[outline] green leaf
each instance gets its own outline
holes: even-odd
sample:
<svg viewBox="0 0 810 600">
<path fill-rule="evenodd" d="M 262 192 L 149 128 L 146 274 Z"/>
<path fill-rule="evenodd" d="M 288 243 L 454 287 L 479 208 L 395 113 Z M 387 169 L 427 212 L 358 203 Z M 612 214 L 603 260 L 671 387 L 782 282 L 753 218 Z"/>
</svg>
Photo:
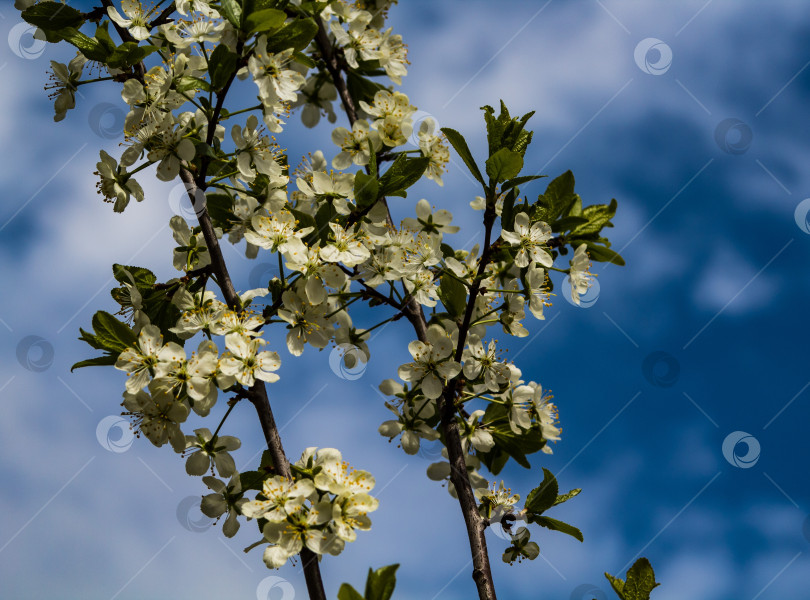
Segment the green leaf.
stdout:
<svg viewBox="0 0 810 600">
<path fill-rule="evenodd" d="M 376 203 L 379 197 L 379 184 L 376 178 L 360 171 L 355 175 L 354 190 L 355 200 L 358 207 L 365 208 Z"/>
<path fill-rule="evenodd" d="M 292 56 L 295 61 L 309 68 L 315 68 L 318 64 L 307 55 L 301 52 L 294 52 Z"/>
<path fill-rule="evenodd" d="M 527 520 L 530 522 L 534 522 L 549 529 L 562 532 L 575 538 L 582 542 L 584 541 L 583 535 L 579 529 L 569 524 L 546 516 L 541 516 L 529 515 Z"/>
<path fill-rule="evenodd" d="M 267 475 L 266 473 L 258 471 L 248 471 L 240 473 L 240 483 L 242 491 L 245 492 L 248 490 L 256 490 L 261 491 L 263 488 L 263 482 Z"/>
<path fill-rule="evenodd" d="M 370 160 L 368 167 L 370 175 L 376 179 L 378 176 L 378 170 L 377 159 L 376 154 L 374 150 L 373 145 L 370 139 L 367 139 L 367 145 L 369 149 Z"/>
<path fill-rule="evenodd" d="M 200 89 L 207 92 L 213 91 L 213 89 L 208 81 L 205 80 L 198 77 L 188 76 L 183 76 L 175 81 L 175 89 L 180 93 L 194 89 Z"/>
<path fill-rule="evenodd" d="M 552 473 L 543 467 L 544 478 L 542 483 L 528 494 L 525 505 L 527 512 L 539 515 L 546 510 L 555 504 L 558 493 L 558 484 L 556 479 Z"/>
<path fill-rule="evenodd" d="M 617 201 L 614 198 L 609 205 L 599 204 L 601 205 L 593 205 L 586 207 L 582 210 L 582 217 L 586 219 L 586 223 L 578 227 L 574 230 L 574 234 L 579 235 L 583 235 L 593 233 L 599 233 L 603 227 L 614 227 L 610 221 L 615 215 L 617 208 Z"/>
<path fill-rule="evenodd" d="M 260 469 L 267 470 L 274 470 L 274 462 L 272 457 L 272 453 L 268 450 L 264 450 L 260 462 Z"/>
<path fill-rule="evenodd" d="M 117 355 L 106 355 L 90 359 L 83 360 L 76 363 L 70 369 L 71 372 L 76 369 L 91 366 L 110 366 L 115 364 L 117 360 Z"/>
<path fill-rule="evenodd" d="M 83 55 L 89 60 L 101 62 L 105 62 L 109 56 L 109 53 L 101 42 L 82 33 L 75 28 L 67 27 L 54 32 L 59 36 L 73 45 L 80 50 Z"/>
<path fill-rule="evenodd" d="M 578 197 L 574 192 L 575 179 L 570 169 L 549 183 L 545 193 L 540 195 L 537 202 L 533 205 L 534 209 L 533 220 L 541 220 L 551 224 L 561 216 L 567 216 L 570 208 L 576 201 Z"/>
<path fill-rule="evenodd" d="M 338 600 L 365 600 L 361 594 L 355 590 L 352 586 L 347 583 L 343 583 L 339 589 L 337 596 Z"/>
<path fill-rule="evenodd" d="M 523 167 L 523 158 L 520 153 L 511 150 L 507 148 L 501 148 L 486 161 L 486 171 L 489 177 L 497 182 L 501 182 L 517 176 Z"/>
<path fill-rule="evenodd" d="M 379 196 L 398 195 L 418 181 L 429 165 L 430 159 L 425 157 L 409 158 L 404 154 L 399 154 L 390 167 L 379 179 L 380 188 L 379 192 Z"/>
<path fill-rule="evenodd" d="M 221 0 L 221 5 L 222 11 L 227 20 L 237 29 L 241 29 L 242 10 L 241 3 L 237 0 Z"/>
<path fill-rule="evenodd" d="M 389 600 L 393 593 L 396 582 L 396 571 L 400 565 L 394 564 L 379 568 L 375 571 L 369 570 L 365 591 L 365 600 Z"/>
<path fill-rule="evenodd" d="M 247 15 L 260 10 L 271 8 L 276 8 L 281 4 L 286 4 L 286 0 L 242 0 L 242 8 L 243 14 Z"/>
<path fill-rule="evenodd" d="M 639 558 L 628 571 L 626 575 L 626 582 L 605 572 L 605 575 L 613 588 L 622 600 L 649 600 L 652 590 L 660 584 L 655 581 L 655 575 L 652 567 L 647 558 Z"/>
<path fill-rule="evenodd" d="M 611 586 L 617 594 L 621 600 L 628 600 L 624 594 L 624 582 L 622 579 L 614 577 L 606 572 L 605 576 L 611 584 Z"/>
<path fill-rule="evenodd" d="M 283 11 L 271 8 L 256 11 L 248 15 L 244 20 L 244 28 L 248 35 L 275 30 L 282 26 L 287 16 Z"/>
<path fill-rule="evenodd" d="M 569 231 L 583 224 L 588 222 L 588 218 L 577 216 L 568 216 L 557 220 L 550 224 L 551 230 L 554 232 L 562 232 Z"/>
<path fill-rule="evenodd" d="M 467 288 L 458 279 L 445 272 L 441 277 L 441 281 L 438 291 L 439 298 L 448 312 L 454 319 L 458 319 L 462 318 L 465 312 L 467 304 Z"/>
<path fill-rule="evenodd" d="M 118 46 L 106 60 L 106 64 L 113 68 L 123 69 L 128 68 L 140 62 L 149 55 L 157 50 L 157 47 L 150 45 L 139 46 L 137 42 L 130 41 Z"/>
<path fill-rule="evenodd" d="M 494 115 L 494 109 L 489 105 L 482 107 L 487 127 L 487 132 L 489 151 L 490 156 L 494 155 L 500 148 L 507 148 L 518 153 L 523 157 L 532 137 L 532 132 L 524 129 L 526 123 L 535 112 L 528 113 L 519 119 L 511 117 L 502 99 L 499 106 L 501 111 L 497 119 Z"/>
<path fill-rule="evenodd" d="M 134 279 L 134 284 L 138 289 L 146 288 L 150 288 L 156 283 L 156 276 L 149 270 L 145 268 L 132 266 L 128 266 L 117 264 L 113 264 L 112 269 L 114 277 L 119 283 L 132 285 Z M 126 274 L 127 271 L 132 277 L 132 281 Z"/>
<path fill-rule="evenodd" d="M 516 177 L 504 182 L 501 187 L 501 191 L 504 192 L 509 189 L 540 178 L 547 177 L 546 175 L 530 175 L 524 176 Z"/>
<path fill-rule="evenodd" d="M 239 59 L 238 55 L 230 51 L 225 44 L 219 44 L 211 54 L 208 61 L 208 66 L 211 88 L 215 91 L 221 90 L 226 84 L 235 70 Z"/>
<path fill-rule="evenodd" d="M 523 467 L 529 469 L 531 465 L 525 455 L 536 452 L 542 448 L 545 444 L 540 433 L 536 430 L 530 430 L 516 435 L 512 430 L 507 420 L 493 425 L 488 428 L 496 444 L 496 448 L 501 451 L 505 452 Z"/>
<path fill-rule="evenodd" d="M 517 189 L 513 188 L 505 195 L 502 207 L 501 216 L 501 225 L 503 230 L 512 231 L 514 228 L 514 220 L 516 215 L 515 206 L 516 195 Z"/>
<path fill-rule="evenodd" d="M 459 155 L 471 173 L 482 185 L 486 185 L 482 175 L 475 161 L 463 136 L 456 130 L 449 128 L 441 128 L 447 139 Z"/>
<path fill-rule="evenodd" d="M 110 53 L 114 52 L 116 45 L 108 33 L 108 22 L 106 21 L 97 27 L 94 36 L 105 49 Z"/>
<path fill-rule="evenodd" d="M 112 315 L 104 311 L 97 311 L 92 319 L 92 323 L 96 339 L 103 343 L 107 349 L 121 353 L 129 347 L 134 347 L 137 342 L 137 337 L 131 329 Z"/>
<path fill-rule="evenodd" d="M 55 31 L 67 28 L 79 29 L 84 22 L 84 18 L 83 13 L 75 9 L 60 2 L 46 1 L 30 7 L 24 10 L 21 15 L 25 21 L 46 31 Z"/>
<path fill-rule="evenodd" d="M 289 48 L 293 48 L 295 52 L 300 52 L 306 48 L 317 34 L 318 30 L 317 24 L 311 19 L 300 19 L 291 22 L 272 34 L 272 35 L 267 41 L 267 51 L 277 53 Z"/>
<path fill-rule="evenodd" d="M 575 488 L 566 493 L 562 495 L 558 495 L 554 503 L 554 506 L 561 504 L 567 501 L 581 493 L 581 488 Z"/>
<path fill-rule="evenodd" d="M 361 100 L 372 104 L 376 91 L 385 90 L 385 86 L 366 78 L 362 76 L 355 71 L 351 69 L 347 71 L 347 77 L 346 82 L 349 93 L 356 106 Z"/>
<path fill-rule="evenodd" d="M 621 266 L 625 266 L 625 261 L 618 253 L 611 249 L 606 247 L 588 243 L 588 247 L 587 250 L 588 254 L 592 260 L 600 262 L 607 262 Z M 572 245 L 575 245 L 572 240 Z"/>
</svg>

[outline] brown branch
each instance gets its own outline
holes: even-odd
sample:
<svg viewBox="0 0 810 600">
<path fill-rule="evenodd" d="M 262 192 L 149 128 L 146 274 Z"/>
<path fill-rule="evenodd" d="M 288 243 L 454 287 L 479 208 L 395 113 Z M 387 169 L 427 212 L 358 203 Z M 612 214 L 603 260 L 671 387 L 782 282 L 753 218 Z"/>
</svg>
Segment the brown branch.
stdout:
<svg viewBox="0 0 810 600">
<path fill-rule="evenodd" d="M 479 513 L 468 475 L 457 421 L 455 401 L 456 394 L 455 385 L 446 387 L 438 402 L 451 466 L 451 480 L 456 490 L 467 530 L 474 567 L 472 575 L 478 590 L 479 600 L 496 600 L 496 596 L 485 538 L 485 525 Z M 315 39 L 352 126 L 357 119 L 357 112 L 342 75 L 339 62 L 320 18 L 315 17 L 319 30 Z M 412 297 L 403 307 L 403 312 L 413 327 L 418 339 L 423 342 L 427 342 L 427 325 L 422 306 Z M 476 277 L 478 286 L 471 291 L 465 316 L 466 329 L 464 335 L 459 338 L 462 351 L 470 321 L 480 283 L 481 277 Z M 490 250 L 489 241 L 495 214 L 493 206 L 485 242 L 485 252 L 488 256 Z M 479 275 L 483 273 L 485 266 L 484 255 L 479 270 Z M 393 224 L 389 209 L 388 222 Z"/>
</svg>

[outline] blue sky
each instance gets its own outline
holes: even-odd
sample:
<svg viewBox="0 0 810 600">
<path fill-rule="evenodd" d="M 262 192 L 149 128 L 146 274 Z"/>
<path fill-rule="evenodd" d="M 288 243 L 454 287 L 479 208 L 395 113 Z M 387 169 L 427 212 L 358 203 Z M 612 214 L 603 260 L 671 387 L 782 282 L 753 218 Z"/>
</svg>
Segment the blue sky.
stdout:
<svg viewBox="0 0 810 600">
<path fill-rule="evenodd" d="M 526 167 L 553 176 L 572 168 L 584 203 L 620 202 L 611 238 L 628 263 L 622 268 L 595 264 L 600 293 L 589 308 L 577 308 L 557 296 L 545 322 L 528 321 L 530 337 L 509 341 L 510 353 L 526 376 L 553 390 L 564 432 L 552 455 L 535 458 L 533 471 L 507 467 L 503 477 L 523 495 L 539 483 L 541 465 L 558 474 L 561 488 L 582 487 L 584 493 L 558 510 L 558 516 L 582 528 L 585 543 L 545 530 L 534 532 L 542 558 L 511 567 L 500 563 L 504 540 L 489 537 L 496 582 L 502 598 L 610 598 L 602 571 L 619 572 L 639 554 L 650 557 L 661 583 L 654 600 L 799 598 L 810 585 L 810 499 L 805 432 L 810 412 L 806 263 L 810 250 L 807 220 L 810 67 L 809 17 L 803 3 L 701 2 L 445 2 L 408 2 L 392 10 L 392 24 L 410 46 L 411 71 L 402 88 L 422 111 L 465 134 L 478 158 L 485 147 L 480 106 L 504 100 L 514 114 L 537 109 Z M 231 541 L 183 511 L 186 499 L 206 491 L 173 454 L 138 440 L 123 452 L 106 451 L 96 436 L 103 419 L 118 413 L 124 376 L 110 369 L 69 371 L 70 364 L 90 354 L 75 337 L 97 309 L 110 309 L 110 263 L 149 265 L 163 279 L 171 276 L 173 186 L 141 177 L 148 199 L 117 216 L 95 194 L 93 173 L 100 148 L 120 152 L 103 131 L 122 114 L 111 108 L 99 128 L 96 120 L 105 102 L 122 106 L 113 86 L 90 91 L 58 125 L 43 87 L 48 60 L 69 60 L 64 49 L 31 47 L 11 6 L 1 7 L 0 29 L 9 42 L 0 49 L 0 133 L 6 144 L 0 175 L 4 191 L 0 214 L 0 415 L 0 596 L 11 598 L 140 598 L 253 597 L 266 576 L 283 577 L 303 599 L 303 578 L 295 566 L 269 573 L 257 553 L 240 552 L 257 537 L 251 525 Z M 351 464 L 375 473 L 381 508 L 373 515 L 374 529 L 321 566 L 332 597 L 343 580 L 361 585 L 367 567 L 401 562 L 397 598 L 467 599 L 474 596 L 464 527 L 455 500 L 423 474 L 431 457 L 408 457 L 375 432 L 388 413 L 374 387 L 407 360 L 408 327 L 403 321 L 382 331 L 366 371 L 356 380 L 342 380 L 329 369 L 329 352 L 306 351 L 301 360 L 286 359 L 270 394 L 289 456 L 310 445 L 339 447 Z M 476 214 L 467 207 L 476 190 L 455 160 L 441 189 L 427 181 L 394 208 L 405 217 L 420 196 L 453 211 L 463 228 L 474 233 Z M 293 158 L 318 148 L 334 156 L 327 128 L 305 131 L 294 114 L 285 145 Z M 246 464 L 263 444 L 248 406 L 228 422 L 244 441 L 236 464 Z M 226 250 L 242 289 L 259 267 Z M 738 431 L 751 436 L 725 453 L 722 444 Z M 523 190 L 531 198 L 545 189 L 542 181 Z M 633 51 L 650 47 L 637 64 Z"/>
</svg>

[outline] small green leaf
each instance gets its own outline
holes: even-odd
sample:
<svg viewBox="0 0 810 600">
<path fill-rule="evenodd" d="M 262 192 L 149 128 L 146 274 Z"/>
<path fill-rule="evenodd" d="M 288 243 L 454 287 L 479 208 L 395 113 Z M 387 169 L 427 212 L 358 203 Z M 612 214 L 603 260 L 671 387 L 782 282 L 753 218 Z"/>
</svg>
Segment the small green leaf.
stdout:
<svg viewBox="0 0 810 600">
<path fill-rule="evenodd" d="M 258 471 L 247 471 L 239 474 L 240 476 L 240 483 L 242 491 L 245 492 L 248 490 L 256 490 L 261 491 L 263 488 L 263 482 L 267 475 L 266 473 Z"/>
<path fill-rule="evenodd" d="M 211 88 L 215 91 L 221 90 L 226 84 L 235 70 L 239 59 L 238 55 L 230 51 L 225 44 L 220 44 L 212 52 L 208 61 L 208 66 Z"/>
<path fill-rule="evenodd" d="M 198 77 L 188 76 L 183 76 L 175 81 L 175 89 L 180 93 L 194 89 L 198 89 L 209 92 L 213 90 L 209 82 Z"/>
<path fill-rule="evenodd" d="M 575 538 L 581 542 L 585 541 L 581 532 L 578 528 L 564 522 L 545 516 L 538 516 L 530 515 L 527 520 L 530 522 L 534 522 L 549 529 L 562 532 Z"/>
<path fill-rule="evenodd" d="M 316 35 L 318 31 L 318 25 L 311 19 L 300 19 L 291 22 L 272 34 L 272 35 L 267 41 L 267 48 L 268 52 L 280 52 L 289 48 L 293 48 L 297 52 L 304 50 Z"/>
<path fill-rule="evenodd" d="M 614 590 L 621 600 L 628 600 L 624 594 L 624 582 L 622 579 L 614 577 L 606 572 L 605 576 L 611 584 L 611 586 Z"/>
<path fill-rule="evenodd" d="M 114 278 L 120 283 L 132 285 L 134 279 L 134 283 L 137 288 L 151 288 L 156 281 L 156 276 L 149 270 L 145 268 L 132 266 L 128 266 L 117 264 L 113 264 L 112 269 Z M 126 274 L 127 271 L 132 277 L 132 281 Z"/>
<path fill-rule="evenodd" d="M 504 192 L 509 189 L 540 178 L 547 177 L 546 175 L 529 175 L 527 176 L 516 177 L 507 181 L 505 181 L 501 187 L 501 191 Z"/>
<path fill-rule="evenodd" d="M 396 580 L 396 571 L 400 565 L 394 564 L 380 568 L 375 571 L 369 570 L 365 591 L 365 600 L 389 600 L 391 597 L 395 588 Z"/>
<path fill-rule="evenodd" d="M 347 583 L 343 583 L 339 589 L 337 596 L 338 600 L 365 600 L 363 596 Z"/>
<path fill-rule="evenodd" d="M 488 430 L 492 436 L 496 444 L 495 448 L 491 454 L 496 450 L 504 452 L 514 459 L 518 464 L 527 469 L 532 467 L 525 455 L 536 452 L 542 448 L 545 444 L 540 433 L 536 429 L 518 434 L 514 433 L 507 420 L 496 424 L 489 426 Z M 497 457 L 493 456 L 493 458 L 497 463 Z M 493 467 L 489 467 L 491 471 Z"/>
<path fill-rule="evenodd" d="M 377 202 L 379 195 L 379 184 L 376 178 L 359 171 L 355 176 L 354 189 L 355 200 L 358 207 L 363 208 L 370 206 Z"/>
<path fill-rule="evenodd" d="M 241 29 L 242 9 L 241 4 L 239 0 L 221 0 L 221 8 L 227 20 L 237 29 Z"/>
<path fill-rule="evenodd" d="M 77 29 L 81 27 L 84 22 L 84 17 L 81 12 L 60 2 L 46 1 L 32 6 L 24 10 L 21 15 L 25 21 L 46 31 L 57 31 L 66 28 L 72 28 Z"/>
<path fill-rule="evenodd" d="M 543 482 L 529 493 L 527 497 L 525 506 L 528 512 L 538 515 L 554 505 L 558 494 L 558 484 L 556 479 L 551 472 L 543 467 L 544 477 Z"/>
<path fill-rule="evenodd" d="M 588 223 L 588 218 L 577 216 L 568 216 L 559 219 L 553 223 L 549 224 L 553 232 L 562 232 L 569 231 L 585 223 Z"/>
<path fill-rule="evenodd" d="M 580 488 L 576 488 L 571 490 L 567 493 L 562 495 L 558 495 L 554 503 L 554 506 L 561 504 L 567 501 L 581 493 L 582 489 Z"/>
<path fill-rule="evenodd" d="M 283 11 L 275 9 L 264 9 L 253 12 L 244 19 L 244 28 L 248 35 L 275 30 L 282 26 L 286 18 L 286 14 Z"/>
<path fill-rule="evenodd" d="M 464 315 L 467 304 L 467 289 L 463 283 L 448 273 L 444 273 L 441 277 L 441 281 L 438 291 L 439 298 L 449 314 L 455 319 L 460 319 Z"/>
<path fill-rule="evenodd" d="M 516 188 L 512 188 L 505 196 L 503 202 L 501 213 L 501 225 L 503 230 L 512 231 L 514 228 L 514 222 L 516 214 L 515 208 L 516 192 L 517 192 Z"/>
<path fill-rule="evenodd" d="M 99 357 L 83 360 L 76 363 L 71 367 L 70 371 L 80 368 L 92 366 L 110 366 L 115 364 L 117 360 L 117 356 L 111 355 L 105 355 Z"/>
<path fill-rule="evenodd" d="M 523 158 L 520 153 L 511 150 L 507 148 L 501 148 L 486 161 L 486 172 L 491 179 L 497 182 L 501 182 L 517 176 L 523 167 Z"/>
<path fill-rule="evenodd" d="M 105 21 L 97 27 L 94 36 L 105 49 L 107 52 L 112 53 L 116 49 L 116 45 L 108 33 L 108 22 Z"/>
<path fill-rule="evenodd" d="M 379 182 L 380 187 L 379 196 L 397 195 L 417 182 L 429 165 L 429 158 L 422 157 L 414 158 L 409 158 L 404 154 L 399 154 L 389 169 L 380 177 Z"/>
<path fill-rule="evenodd" d="M 610 221 L 615 215 L 617 208 L 617 201 L 613 198 L 609 205 L 599 204 L 601 205 L 593 205 L 586 207 L 582 210 L 582 217 L 586 219 L 586 223 L 577 227 L 574 231 L 574 235 L 583 235 L 593 233 L 599 233 L 603 227 L 614 227 Z"/>
<path fill-rule="evenodd" d="M 106 60 L 106 64 L 111 67 L 121 69 L 128 68 L 140 62 L 149 55 L 157 50 L 157 47 L 150 45 L 138 45 L 138 42 L 126 42 L 114 49 L 114 50 Z"/>
<path fill-rule="evenodd" d="M 655 575 L 652 567 L 647 558 L 639 558 L 627 572 L 626 582 L 605 572 L 605 576 L 621 600 L 650 600 L 650 595 L 653 589 L 661 584 L 655 582 Z"/>
<path fill-rule="evenodd" d="M 318 64 L 307 55 L 301 52 L 294 52 L 292 56 L 295 61 L 309 68 L 315 68 Z"/>
<path fill-rule="evenodd" d="M 356 106 L 362 100 L 371 103 L 377 91 L 387 89 L 382 85 L 362 76 L 355 71 L 351 69 L 347 71 L 347 88 L 352 99 Z"/>
<path fill-rule="evenodd" d="M 547 223 L 552 223 L 560 217 L 568 215 L 571 207 L 576 201 L 578 197 L 574 192 L 575 179 L 570 169 L 550 182 L 544 194 L 539 195 L 537 202 L 533 205 L 534 211 L 533 220 L 541 220 Z"/>
<path fill-rule="evenodd" d="M 466 141 L 462 135 L 456 130 L 449 128 L 441 128 L 447 139 L 459 155 L 471 173 L 482 185 L 486 185 L 482 175 L 470 151 Z"/>
<path fill-rule="evenodd" d="M 92 323 L 96 338 L 100 343 L 104 344 L 106 349 L 120 353 L 130 347 L 134 347 L 137 341 L 137 337 L 131 328 L 117 319 L 112 315 L 104 311 L 97 311 L 92 319 Z"/>
<path fill-rule="evenodd" d="M 373 145 L 370 139 L 367 139 L 367 144 L 369 151 L 370 159 L 368 167 L 370 175 L 376 179 L 378 176 L 378 170 L 377 159 L 376 154 L 374 150 Z"/>
<path fill-rule="evenodd" d="M 592 260 L 600 262 L 607 262 L 621 266 L 625 266 L 625 261 L 618 253 L 611 249 L 606 247 L 597 245 L 589 242 L 587 250 L 588 254 Z"/>
<path fill-rule="evenodd" d="M 54 33 L 78 48 L 87 59 L 105 63 L 110 54 L 102 44 L 97 40 L 88 36 L 74 28 L 67 27 L 54 32 Z"/>
</svg>

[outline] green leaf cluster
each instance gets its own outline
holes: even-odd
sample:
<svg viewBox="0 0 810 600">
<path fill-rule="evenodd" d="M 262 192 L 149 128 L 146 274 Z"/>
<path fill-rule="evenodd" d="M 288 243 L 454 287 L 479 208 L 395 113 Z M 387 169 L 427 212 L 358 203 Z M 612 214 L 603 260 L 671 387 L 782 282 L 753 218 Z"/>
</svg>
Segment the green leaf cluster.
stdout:
<svg viewBox="0 0 810 600">
<path fill-rule="evenodd" d="M 135 345 L 137 341 L 137 337 L 132 329 L 112 315 L 104 311 L 97 311 L 92 319 L 93 333 L 81 329 L 79 339 L 89 344 L 92 348 L 104 351 L 102 356 L 77 362 L 71 367 L 71 371 L 77 368 L 92 366 L 105 366 L 114 365 L 119 355 L 126 349 Z"/>
<path fill-rule="evenodd" d="M 529 493 L 526 499 L 525 508 L 527 512 L 526 519 L 528 523 L 535 523 L 552 530 L 559 531 L 575 538 L 582 542 L 584 537 L 579 529 L 565 522 L 542 515 L 545 511 L 572 498 L 580 493 L 581 489 L 574 489 L 560 496 L 557 480 L 551 472 L 543 467 L 544 477 L 543 482 Z"/>
<path fill-rule="evenodd" d="M 132 282 L 127 275 L 127 271 L 133 276 L 134 284 L 141 296 L 142 310 L 153 324 L 159 327 L 164 336 L 165 342 L 174 341 L 183 347 L 184 341 L 168 330 L 176 325 L 182 313 L 170 300 L 181 284 L 179 280 L 175 280 L 156 288 L 156 277 L 150 270 L 140 267 L 125 266 L 118 264 L 113 264 L 113 275 L 119 283 L 132 285 Z M 111 290 L 111 296 L 124 310 L 133 309 L 128 289 L 123 286 Z M 189 288 L 194 291 L 193 287 Z"/>
<path fill-rule="evenodd" d="M 130 41 L 118 45 L 111 39 L 106 22 L 98 26 L 93 38 L 78 30 L 86 23 L 85 14 L 60 2 L 47 1 L 31 6 L 22 12 L 22 18 L 27 22 L 40 28 L 45 34 L 48 41 L 53 43 L 64 40 L 75 46 L 87 59 L 104 63 L 113 68 L 129 69 L 158 49 L 150 45 L 140 45 L 136 42 Z"/>
<path fill-rule="evenodd" d="M 511 458 L 526 469 L 532 468 L 526 456 L 540 451 L 546 443 L 539 425 L 527 430 L 522 430 L 516 434 L 509 425 L 508 410 L 503 404 L 491 403 L 487 408 L 482 419 L 495 442 L 495 446 L 487 453 L 477 452 L 478 457 L 493 475 L 497 475 Z"/>
<path fill-rule="evenodd" d="M 549 224 L 553 232 L 562 236 L 558 244 L 561 248 L 561 254 L 568 252 L 561 247 L 566 244 L 574 249 L 583 243 L 587 245 L 589 254 L 592 260 L 612 263 L 622 266 L 626 263 L 618 253 L 611 249 L 609 240 L 601 235 L 602 229 L 606 227 L 613 227 L 611 220 L 615 215 L 617 208 L 617 201 L 613 198 L 609 204 L 591 205 L 583 208 L 581 197 L 574 192 L 575 182 L 574 176 L 570 169 L 550 182 L 545 192 L 539 195 L 537 200 L 527 211 L 532 221 L 543 221 Z"/>
</svg>

